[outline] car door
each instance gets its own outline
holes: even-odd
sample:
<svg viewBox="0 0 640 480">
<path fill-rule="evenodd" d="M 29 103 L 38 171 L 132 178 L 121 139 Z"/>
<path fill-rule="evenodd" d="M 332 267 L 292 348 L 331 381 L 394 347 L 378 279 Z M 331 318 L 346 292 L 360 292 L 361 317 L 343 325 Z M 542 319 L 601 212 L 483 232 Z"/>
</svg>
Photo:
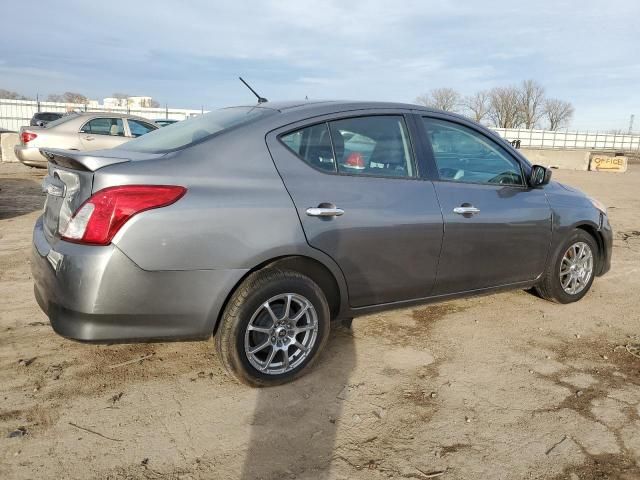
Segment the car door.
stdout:
<svg viewBox="0 0 640 480">
<path fill-rule="evenodd" d="M 419 179 L 407 121 L 404 115 L 360 115 L 351 117 L 330 116 L 322 121 L 304 122 L 272 132 L 267 137 L 268 146 L 278 170 L 295 205 L 309 244 L 331 256 L 343 271 L 348 287 L 351 307 L 361 307 L 429 296 L 432 290 L 442 238 L 442 218 L 432 182 Z"/>
<path fill-rule="evenodd" d="M 440 295 L 506 285 L 533 280 L 543 272 L 551 239 L 551 211 L 542 188 L 529 188 L 526 179 L 526 166 L 496 141 L 471 125 L 443 118 L 423 117 L 423 124 L 436 168 L 435 188 L 444 217 L 444 237 L 434 294 Z"/>
<path fill-rule="evenodd" d="M 84 150 L 93 150 L 113 148 L 129 140 L 125 135 L 123 119 L 115 117 L 96 117 L 87 121 L 81 128 L 79 134 L 81 143 Z"/>
</svg>

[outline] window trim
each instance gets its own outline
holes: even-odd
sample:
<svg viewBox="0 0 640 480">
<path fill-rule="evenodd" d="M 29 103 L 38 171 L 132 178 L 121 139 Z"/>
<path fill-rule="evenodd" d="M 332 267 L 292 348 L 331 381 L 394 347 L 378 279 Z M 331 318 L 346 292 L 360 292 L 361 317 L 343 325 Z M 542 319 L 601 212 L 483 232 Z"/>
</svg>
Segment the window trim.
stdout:
<svg viewBox="0 0 640 480">
<path fill-rule="evenodd" d="M 458 121 L 453 118 L 449 118 L 438 116 L 426 115 L 421 111 L 420 118 L 421 126 L 432 164 L 434 165 L 435 177 L 433 181 L 463 185 L 465 184 L 505 188 L 506 187 L 527 190 L 532 188 L 528 185 L 526 171 L 521 161 L 488 135 L 479 129 Z M 437 162 L 428 130 L 423 119 L 444 121 L 467 129 L 480 136 L 517 164 L 520 170 L 522 180 L 522 184 L 503 184 L 497 183 L 460 181 L 442 178 L 439 171 Z"/>
<path fill-rule="evenodd" d="M 108 137 L 112 137 L 119 138 L 121 137 L 128 138 L 126 132 L 129 125 L 125 126 L 125 122 L 123 117 L 116 117 L 101 116 L 97 117 L 92 117 L 82 125 L 78 131 L 79 134 L 92 135 L 98 135 Z M 92 121 L 98 119 L 113 119 L 122 121 L 123 129 L 123 135 L 114 135 L 108 134 L 96 133 L 90 132 L 92 133 L 83 132 L 84 127 Z"/>
<path fill-rule="evenodd" d="M 418 162 L 416 149 L 408 119 L 411 114 L 402 112 L 387 112 L 385 113 L 366 113 L 337 117 L 303 124 L 296 127 L 277 134 L 276 138 L 279 144 L 283 146 L 287 151 L 294 155 L 305 165 L 314 170 L 327 175 L 336 175 L 360 178 L 377 178 L 403 180 L 424 180 L 418 167 Z M 387 117 L 401 117 L 403 122 L 410 148 L 410 159 L 414 173 L 412 176 L 390 176 L 382 175 L 360 174 L 344 172 L 339 171 L 336 158 L 333 139 L 329 122 L 338 121 L 360 118 L 373 117 L 378 117 L 382 116 Z M 316 125 L 324 124 L 328 131 L 330 138 L 335 167 L 333 171 L 323 170 L 309 163 L 297 153 L 290 148 L 281 138 L 285 136 Z"/>
</svg>

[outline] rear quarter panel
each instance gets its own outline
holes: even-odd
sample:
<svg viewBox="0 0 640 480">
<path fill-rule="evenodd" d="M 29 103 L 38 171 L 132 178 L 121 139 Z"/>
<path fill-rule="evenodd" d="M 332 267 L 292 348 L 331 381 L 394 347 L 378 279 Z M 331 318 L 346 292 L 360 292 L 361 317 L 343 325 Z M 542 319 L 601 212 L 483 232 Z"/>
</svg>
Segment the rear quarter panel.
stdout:
<svg viewBox="0 0 640 480">
<path fill-rule="evenodd" d="M 97 172 L 94 181 L 94 191 L 113 185 L 130 184 L 172 184 L 185 186 L 188 190 L 185 196 L 169 207 L 143 212 L 132 218 L 114 238 L 114 243 L 140 267 L 147 270 L 243 269 L 250 268 L 270 259 L 285 255 L 301 254 L 309 250 L 291 199 L 286 191 L 269 155 L 262 135 L 240 129 L 157 160 L 132 162 L 108 167 Z"/>
</svg>

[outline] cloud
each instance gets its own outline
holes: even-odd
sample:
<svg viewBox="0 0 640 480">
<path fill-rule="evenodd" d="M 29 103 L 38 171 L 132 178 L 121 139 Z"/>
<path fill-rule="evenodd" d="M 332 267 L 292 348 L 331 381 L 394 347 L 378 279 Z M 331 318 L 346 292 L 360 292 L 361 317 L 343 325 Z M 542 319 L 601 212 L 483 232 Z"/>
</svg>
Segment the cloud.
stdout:
<svg viewBox="0 0 640 480">
<path fill-rule="evenodd" d="M 116 91 L 151 95 L 171 105 L 214 107 L 248 101 L 247 93 L 235 78 L 242 74 L 269 99 L 312 98 L 343 98 L 409 101 L 433 87 L 450 86 L 466 94 L 496 85 L 516 83 L 526 78 L 534 78 L 546 85 L 549 94 L 575 102 L 577 124 L 604 128 L 634 107 L 640 113 L 637 63 L 630 61 L 635 58 L 636 21 L 640 16 L 640 3 L 633 0 L 615 2 L 615 7 L 603 9 L 600 2 L 588 0 L 579 3 L 545 0 L 532 4 L 494 0 L 482 2 L 447 0 L 390 2 L 386 0 L 317 2 L 284 0 L 224 2 L 157 0 L 152 3 L 113 1 L 103 3 L 63 0 L 56 2 L 21 1 L 2 6 L 5 18 L 21 18 L 24 10 L 39 12 L 26 22 L 6 22 L 0 32 L 0 58 L 4 60 L 1 87 L 30 93 L 77 90 L 99 99 Z"/>
</svg>

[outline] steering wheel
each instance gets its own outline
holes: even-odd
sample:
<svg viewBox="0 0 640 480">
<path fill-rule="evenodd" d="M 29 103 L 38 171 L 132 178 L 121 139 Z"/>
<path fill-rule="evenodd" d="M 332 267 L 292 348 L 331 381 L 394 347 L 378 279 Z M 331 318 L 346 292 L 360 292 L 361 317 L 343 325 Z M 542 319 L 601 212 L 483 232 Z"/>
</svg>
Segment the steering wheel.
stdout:
<svg viewBox="0 0 640 480">
<path fill-rule="evenodd" d="M 452 179 L 456 180 L 459 179 L 464 176 L 464 171 L 462 170 L 448 167 L 444 167 L 439 169 L 439 173 L 441 178 L 448 179 Z"/>
<path fill-rule="evenodd" d="M 508 185 L 519 184 L 519 177 L 511 171 L 503 172 L 488 180 L 488 183 L 495 183 L 504 185 Z"/>
</svg>

